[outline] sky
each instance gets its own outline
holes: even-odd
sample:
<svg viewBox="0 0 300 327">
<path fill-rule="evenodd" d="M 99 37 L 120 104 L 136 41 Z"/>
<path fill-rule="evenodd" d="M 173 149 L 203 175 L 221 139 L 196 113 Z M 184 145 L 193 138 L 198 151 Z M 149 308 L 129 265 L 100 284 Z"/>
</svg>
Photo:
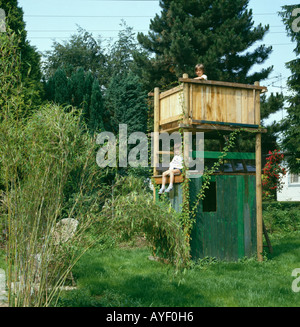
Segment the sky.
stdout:
<svg viewBox="0 0 300 327">
<path fill-rule="evenodd" d="M 37 50 L 43 53 L 47 50 L 51 50 L 54 38 L 57 42 L 62 42 L 70 37 L 70 35 L 76 33 L 78 26 L 90 32 L 96 37 L 101 35 L 104 46 L 110 37 L 116 41 L 122 18 L 135 32 L 142 32 L 146 34 L 149 29 L 150 20 L 161 11 L 158 0 L 62 0 L 18 0 L 19 6 L 23 8 L 26 27 L 28 34 L 28 39 L 32 45 L 36 46 Z M 300 4 L 300 0 L 250 0 L 248 8 L 253 10 L 254 27 L 260 23 L 264 25 L 270 24 L 270 29 L 262 41 L 255 42 L 255 48 L 261 44 L 273 45 L 273 52 L 263 64 L 254 66 L 252 70 L 259 69 L 273 65 L 274 67 L 273 71 L 267 80 L 261 81 L 261 85 L 267 86 L 269 93 L 283 92 L 284 94 L 288 94 L 288 90 L 286 84 L 287 79 L 290 75 L 290 71 L 285 67 L 285 63 L 296 58 L 294 51 L 295 45 L 286 34 L 285 27 L 278 15 L 282 5 L 291 5 Z M 285 115 L 285 111 L 270 117 L 269 122 L 283 118 Z"/>
</svg>

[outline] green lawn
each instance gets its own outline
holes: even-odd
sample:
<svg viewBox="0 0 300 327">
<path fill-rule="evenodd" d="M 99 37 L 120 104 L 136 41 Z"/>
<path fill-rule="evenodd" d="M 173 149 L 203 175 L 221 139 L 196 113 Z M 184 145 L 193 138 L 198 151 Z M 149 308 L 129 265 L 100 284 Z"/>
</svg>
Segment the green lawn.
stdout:
<svg viewBox="0 0 300 327">
<path fill-rule="evenodd" d="M 59 306 L 111 306 L 174 307 L 178 306 L 193 307 L 217 307 L 232 306 L 236 307 L 271 306 L 283 307 L 292 306 L 300 306 L 300 293 L 293 292 L 291 286 L 294 279 L 291 275 L 293 270 L 300 267 L 300 232 L 293 232 L 284 237 L 272 237 L 273 255 L 267 254 L 264 263 L 259 263 L 253 259 L 248 259 L 237 262 L 217 262 L 213 260 L 206 262 L 202 260 L 187 271 L 175 274 L 174 268 L 169 265 L 149 260 L 150 251 L 146 247 L 132 248 L 118 248 L 102 251 L 92 250 L 83 257 L 74 269 L 74 276 L 77 282 L 78 289 L 62 295 Z"/>
</svg>

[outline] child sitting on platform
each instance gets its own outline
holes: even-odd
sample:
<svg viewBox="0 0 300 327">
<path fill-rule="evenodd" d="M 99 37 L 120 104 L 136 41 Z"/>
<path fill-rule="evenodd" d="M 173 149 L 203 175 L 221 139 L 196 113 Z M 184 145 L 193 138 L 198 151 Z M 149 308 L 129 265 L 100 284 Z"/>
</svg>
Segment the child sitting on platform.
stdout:
<svg viewBox="0 0 300 327">
<path fill-rule="evenodd" d="M 202 64 L 198 64 L 195 66 L 195 70 L 197 77 L 193 79 L 207 80 L 207 75 L 204 74 L 204 65 Z"/>
<path fill-rule="evenodd" d="M 174 149 L 174 154 L 175 154 L 171 162 L 170 163 L 169 169 L 162 174 L 162 186 L 160 190 L 159 189 L 159 194 L 161 194 L 164 192 L 168 193 L 169 192 L 173 189 L 174 178 L 174 174 L 179 175 L 182 173 L 183 165 L 183 160 L 181 148 L 181 144 L 175 144 Z M 167 176 L 171 177 L 170 178 L 170 182 L 169 185 L 167 189 L 165 189 L 165 187 Z"/>
</svg>

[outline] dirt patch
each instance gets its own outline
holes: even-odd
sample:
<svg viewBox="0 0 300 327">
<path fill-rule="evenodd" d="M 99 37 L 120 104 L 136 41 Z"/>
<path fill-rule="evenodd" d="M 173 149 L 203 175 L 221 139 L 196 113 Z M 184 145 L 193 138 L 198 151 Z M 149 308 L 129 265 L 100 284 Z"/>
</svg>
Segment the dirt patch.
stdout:
<svg viewBox="0 0 300 327">
<path fill-rule="evenodd" d="M 131 249 L 138 248 L 143 248 L 149 246 L 149 243 L 144 236 L 137 236 L 132 239 L 126 242 L 120 242 L 118 245 L 119 248 Z"/>
</svg>

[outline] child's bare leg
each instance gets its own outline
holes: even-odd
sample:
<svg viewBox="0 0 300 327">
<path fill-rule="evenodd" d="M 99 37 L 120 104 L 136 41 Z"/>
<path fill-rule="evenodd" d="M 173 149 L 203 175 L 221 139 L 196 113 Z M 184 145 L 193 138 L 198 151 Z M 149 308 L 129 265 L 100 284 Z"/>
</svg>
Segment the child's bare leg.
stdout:
<svg viewBox="0 0 300 327">
<path fill-rule="evenodd" d="M 174 177 L 176 173 L 180 173 L 180 169 L 173 169 L 172 171 L 171 169 L 169 176 L 170 174 L 170 182 L 168 188 L 164 191 L 168 193 L 169 192 L 173 189 Z"/>
<path fill-rule="evenodd" d="M 170 173 L 170 170 L 166 170 L 168 171 L 163 172 L 162 177 L 162 185 L 160 191 L 159 189 L 159 194 L 162 194 L 164 192 L 165 188 L 166 181 L 167 177 Z"/>
<path fill-rule="evenodd" d="M 170 182 L 168 187 L 165 191 L 166 193 L 170 192 L 173 188 L 174 178 L 174 176 L 176 172 L 180 172 L 180 170 L 178 169 L 172 169 L 174 170 L 170 170 Z"/>
<path fill-rule="evenodd" d="M 169 173 L 169 170 L 165 171 L 162 175 L 162 187 L 165 187 L 167 177 Z"/>
</svg>

